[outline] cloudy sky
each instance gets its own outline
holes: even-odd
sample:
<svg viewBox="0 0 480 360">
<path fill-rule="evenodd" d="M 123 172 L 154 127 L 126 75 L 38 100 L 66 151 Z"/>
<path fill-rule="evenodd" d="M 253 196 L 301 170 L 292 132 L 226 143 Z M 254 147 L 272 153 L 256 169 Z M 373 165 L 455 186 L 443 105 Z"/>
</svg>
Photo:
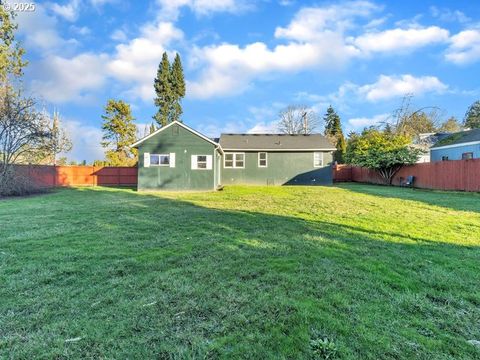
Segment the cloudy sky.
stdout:
<svg viewBox="0 0 480 360">
<path fill-rule="evenodd" d="M 341 116 L 345 130 L 356 130 L 386 119 L 399 104 L 404 93 L 413 93 L 415 106 L 441 106 L 446 116 L 453 115 L 461 119 L 469 105 L 480 96 L 480 4 L 476 1 L 352 1 L 238 0 L 157 0 L 147 1 L 103 0 L 65 0 L 61 1 L 37 1 L 34 12 L 18 12 L 19 36 L 25 46 L 30 64 L 26 70 L 25 84 L 29 91 L 42 98 L 50 109 L 57 108 L 74 141 L 74 148 L 69 157 L 76 160 L 104 158 L 99 144 L 101 136 L 100 126 L 103 107 L 109 98 L 122 99 L 129 102 L 142 133 L 145 124 L 151 122 L 155 109 L 153 105 L 153 79 L 163 51 L 167 51 L 172 58 L 177 51 L 182 56 L 187 83 L 187 94 L 183 103 L 185 123 L 210 136 L 216 136 L 223 132 L 270 132 L 280 109 L 290 104 L 306 104 L 322 115 L 331 103 Z"/>
</svg>

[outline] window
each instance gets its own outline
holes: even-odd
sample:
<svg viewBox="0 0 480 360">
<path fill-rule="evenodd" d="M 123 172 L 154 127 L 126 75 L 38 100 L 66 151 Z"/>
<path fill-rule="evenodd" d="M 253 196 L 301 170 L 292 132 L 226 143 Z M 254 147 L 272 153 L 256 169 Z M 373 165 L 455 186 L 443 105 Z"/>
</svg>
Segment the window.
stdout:
<svg viewBox="0 0 480 360">
<path fill-rule="evenodd" d="M 243 153 L 225 153 L 224 158 L 224 168 L 244 168 L 245 164 L 245 154 Z"/>
<path fill-rule="evenodd" d="M 227 168 L 233 168 L 234 162 L 234 154 L 232 153 L 226 153 L 224 159 L 224 167 Z"/>
<path fill-rule="evenodd" d="M 323 153 L 321 152 L 314 152 L 314 167 L 323 167 Z"/>
<path fill-rule="evenodd" d="M 445 161 L 449 160 L 448 156 L 442 156 L 442 161 Z"/>
<path fill-rule="evenodd" d="M 168 154 L 150 154 L 150 166 L 170 166 L 170 155 Z"/>
<path fill-rule="evenodd" d="M 265 152 L 259 152 L 258 155 L 258 167 L 267 167 L 267 153 Z"/>
<path fill-rule="evenodd" d="M 208 170 L 212 169 L 212 155 L 192 155 L 191 168 L 195 170 Z"/>
<path fill-rule="evenodd" d="M 473 159 L 473 152 L 465 152 L 467 153 L 463 153 L 462 156 L 462 160 L 466 160 Z"/>
<path fill-rule="evenodd" d="M 197 169 L 206 169 L 207 167 L 207 156 L 205 155 L 198 155 L 197 158 Z"/>
</svg>

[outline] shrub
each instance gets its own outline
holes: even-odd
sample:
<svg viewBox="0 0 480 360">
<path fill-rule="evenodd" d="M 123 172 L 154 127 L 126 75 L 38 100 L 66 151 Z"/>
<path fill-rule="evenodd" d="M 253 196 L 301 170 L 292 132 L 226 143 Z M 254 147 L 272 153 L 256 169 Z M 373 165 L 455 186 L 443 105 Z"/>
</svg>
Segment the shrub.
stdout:
<svg viewBox="0 0 480 360">
<path fill-rule="evenodd" d="M 13 169 L 10 169 L 2 175 L 3 179 L 1 179 L 0 184 L 0 197 L 13 196 L 21 196 L 34 194 L 46 192 L 48 190 L 44 187 L 40 187 L 26 177 L 21 175 L 14 172 Z"/>
</svg>

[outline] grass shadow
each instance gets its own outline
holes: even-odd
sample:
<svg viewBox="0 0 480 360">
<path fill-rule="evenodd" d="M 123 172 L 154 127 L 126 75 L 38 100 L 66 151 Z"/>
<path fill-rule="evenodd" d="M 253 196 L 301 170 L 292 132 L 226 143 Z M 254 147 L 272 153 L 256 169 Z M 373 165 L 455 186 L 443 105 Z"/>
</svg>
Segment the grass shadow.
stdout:
<svg viewBox="0 0 480 360">
<path fill-rule="evenodd" d="M 426 204 L 463 211 L 480 212 L 480 193 L 431 190 L 411 188 L 378 185 L 354 183 L 338 183 L 334 185 L 339 188 L 351 191 L 379 197 L 392 198 L 426 203 Z"/>
<path fill-rule="evenodd" d="M 306 220 L 292 215 L 277 215 L 245 210 L 210 208 L 187 201 L 127 190 L 82 188 L 61 190 L 48 196 L 0 204 L 0 280 L 0 317 L 1 327 L 0 354 L 15 358 L 38 357 L 155 357 L 168 359 L 183 358 L 307 358 L 311 356 L 309 345 L 313 332 L 319 332 L 336 343 L 342 358 L 386 358 L 439 357 L 446 353 L 457 358 L 473 358 L 480 353 L 464 340 L 480 337 L 476 322 L 480 316 L 479 247 L 441 243 L 431 237 L 411 238 L 399 233 L 379 231 L 327 221 Z M 212 203 L 231 194 L 210 193 Z"/>
</svg>

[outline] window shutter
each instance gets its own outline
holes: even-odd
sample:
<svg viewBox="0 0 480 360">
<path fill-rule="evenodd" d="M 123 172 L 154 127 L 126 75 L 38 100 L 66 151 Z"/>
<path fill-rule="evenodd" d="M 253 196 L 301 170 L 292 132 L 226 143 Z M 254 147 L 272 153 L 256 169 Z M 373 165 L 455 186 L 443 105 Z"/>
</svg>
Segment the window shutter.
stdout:
<svg viewBox="0 0 480 360">
<path fill-rule="evenodd" d="M 197 169 L 197 156 L 195 155 L 191 155 L 191 169 Z"/>
<path fill-rule="evenodd" d="M 146 153 L 148 152 L 144 153 L 144 167 L 150 167 L 150 153 Z"/>
<path fill-rule="evenodd" d="M 171 168 L 175 168 L 175 153 L 171 153 L 169 154 L 170 156 L 170 166 Z"/>
<path fill-rule="evenodd" d="M 212 169 L 212 155 L 207 155 L 207 169 Z"/>
</svg>

